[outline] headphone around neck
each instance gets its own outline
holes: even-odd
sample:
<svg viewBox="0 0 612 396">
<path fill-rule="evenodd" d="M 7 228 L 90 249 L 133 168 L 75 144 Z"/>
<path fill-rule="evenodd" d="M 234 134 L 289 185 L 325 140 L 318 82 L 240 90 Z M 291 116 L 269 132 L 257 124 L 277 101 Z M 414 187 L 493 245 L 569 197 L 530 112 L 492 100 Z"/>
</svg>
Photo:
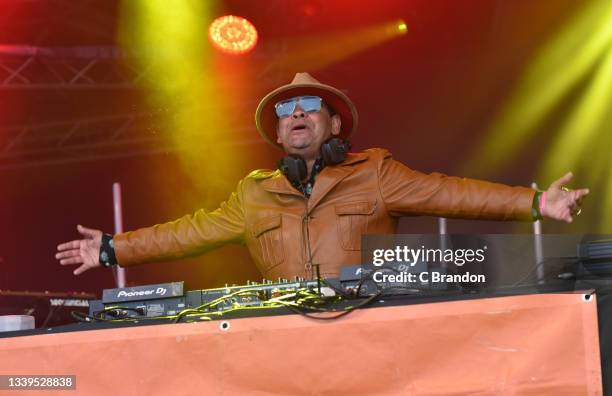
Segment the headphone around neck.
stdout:
<svg viewBox="0 0 612 396">
<path fill-rule="evenodd" d="M 342 163 L 346 158 L 347 154 L 351 148 L 350 142 L 336 137 L 329 138 L 321 145 L 320 152 L 320 157 L 324 166 L 335 165 Z M 278 168 L 287 178 L 293 185 L 301 186 L 302 182 L 307 176 L 308 172 L 306 162 L 303 157 L 296 154 L 290 154 L 278 160 Z"/>
</svg>

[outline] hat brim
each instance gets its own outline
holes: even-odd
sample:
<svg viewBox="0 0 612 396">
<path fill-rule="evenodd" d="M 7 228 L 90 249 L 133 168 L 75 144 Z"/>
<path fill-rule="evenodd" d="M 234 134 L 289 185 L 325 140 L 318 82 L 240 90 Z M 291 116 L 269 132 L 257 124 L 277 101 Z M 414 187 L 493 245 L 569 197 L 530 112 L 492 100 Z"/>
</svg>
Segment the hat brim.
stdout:
<svg viewBox="0 0 612 396">
<path fill-rule="evenodd" d="M 292 97 L 309 95 L 318 96 L 340 116 L 341 122 L 341 129 L 339 137 L 347 139 L 352 135 L 356 128 L 358 119 L 358 115 L 355 106 L 343 92 L 333 87 L 323 84 L 291 84 L 280 87 L 266 95 L 259 104 L 255 114 L 256 124 L 258 131 L 266 141 L 282 150 L 282 146 L 277 141 L 277 133 L 276 131 L 278 119 L 276 115 L 274 106 L 278 102 Z"/>
</svg>

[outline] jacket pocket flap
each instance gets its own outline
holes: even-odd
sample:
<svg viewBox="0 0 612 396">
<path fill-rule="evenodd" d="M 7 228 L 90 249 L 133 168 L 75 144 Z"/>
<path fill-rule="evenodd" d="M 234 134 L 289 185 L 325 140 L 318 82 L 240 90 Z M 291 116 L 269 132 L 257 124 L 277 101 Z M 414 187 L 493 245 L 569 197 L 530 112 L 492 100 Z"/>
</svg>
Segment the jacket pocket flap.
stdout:
<svg viewBox="0 0 612 396">
<path fill-rule="evenodd" d="M 282 218 L 281 214 L 269 216 L 257 221 L 253 226 L 253 236 L 258 237 L 263 233 L 270 230 L 280 227 L 282 223 Z"/>
<path fill-rule="evenodd" d="M 337 215 L 371 215 L 374 211 L 376 206 L 375 202 L 362 201 L 360 202 L 353 202 L 341 204 L 335 206 L 335 211 Z"/>
</svg>

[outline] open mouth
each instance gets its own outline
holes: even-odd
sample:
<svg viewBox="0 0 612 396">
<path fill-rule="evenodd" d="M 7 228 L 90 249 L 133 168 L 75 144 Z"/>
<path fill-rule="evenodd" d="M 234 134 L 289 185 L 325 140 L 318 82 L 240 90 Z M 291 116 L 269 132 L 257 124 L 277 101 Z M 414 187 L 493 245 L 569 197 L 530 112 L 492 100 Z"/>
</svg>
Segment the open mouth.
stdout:
<svg viewBox="0 0 612 396">
<path fill-rule="evenodd" d="M 306 124 L 297 124 L 292 127 L 291 131 L 297 131 L 297 132 L 305 130 L 307 128 Z"/>
</svg>

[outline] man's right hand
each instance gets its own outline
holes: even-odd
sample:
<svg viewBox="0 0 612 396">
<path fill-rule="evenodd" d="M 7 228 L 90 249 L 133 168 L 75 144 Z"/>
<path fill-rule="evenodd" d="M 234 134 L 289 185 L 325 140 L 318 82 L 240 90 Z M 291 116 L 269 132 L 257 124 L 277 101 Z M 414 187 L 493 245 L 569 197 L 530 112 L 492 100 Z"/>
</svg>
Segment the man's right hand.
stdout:
<svg viewBox="0 0 612 396">
<path fill-rule="evenodd" d="M 76 276 L 92 268 L 100 267 L 99 257 L 102 237 L 103 234 L 101 230 L 90 229 L 79 225 L 77 227 L 78 232 L 84 236 L 85 239 L 75 240 L 57 245 L 58 252 L 55 257 L 60 260 L 60 265 L 65 265 L 82 264 L 77 268 L 73 272 Z"/>
</svg>

